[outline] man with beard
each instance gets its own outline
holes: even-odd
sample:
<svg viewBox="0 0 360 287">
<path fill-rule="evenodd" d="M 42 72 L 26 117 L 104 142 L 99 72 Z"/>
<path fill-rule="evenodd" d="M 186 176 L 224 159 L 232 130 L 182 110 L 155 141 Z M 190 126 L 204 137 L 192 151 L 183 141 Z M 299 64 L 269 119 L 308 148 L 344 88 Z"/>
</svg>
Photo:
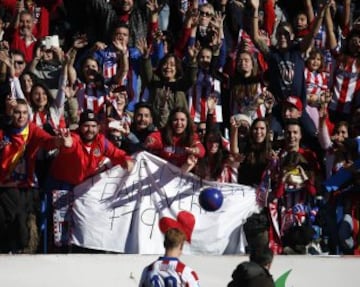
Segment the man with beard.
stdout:
<svg viewBox="0 0 360 287">
<path fill-rule="evenodd" d="M 144 149 L 143 145 L 147 136 L 157 129 L 156 128 L 153 123 L 153 114 L 151 106 L 148 103 L 142 102 L 135 104 L 135 108 L 133 122 L 131 126 L 128 134 L 125 138 L 122 144 L 122 148 L 131 154 Z"/>
<path fill-rule="evenodd" d="M 65 135 L 66 146 L 62 147 L 59 154 L 54 160 L 51 167 L 50 172 L 51 177 L 56 181 L 51 181 L 51 185 L 59 186 L 66 184 L 71 187 L 81 183 L 86 179 L 94 175 L 98 172 L 102 170 L 105 158 L 109 158 L 114 165 L 119 164 L 130 172 L 134 165 L 134 161 L 124 151 L 117 148 L 99 132 L 100 127 L 94 111 L 86 110 L 80 114 L 79 129 L 78 134 L 74 133 Z"/>
</svg>

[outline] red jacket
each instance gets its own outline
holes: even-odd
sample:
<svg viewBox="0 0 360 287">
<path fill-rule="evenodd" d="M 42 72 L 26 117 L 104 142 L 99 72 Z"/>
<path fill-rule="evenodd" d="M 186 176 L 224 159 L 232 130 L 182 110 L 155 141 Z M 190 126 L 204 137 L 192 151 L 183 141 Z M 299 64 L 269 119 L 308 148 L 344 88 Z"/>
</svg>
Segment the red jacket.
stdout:
<svg viewBox="0 0 360 287">
<path fill-rule="evenodd" d="M 87 145 L 83 142 L 78 134 L 73 133 L 72 135 L 73 143 L 71 148 L 61 147 L 60 152 L 56 158 L 54 159 L 50 170 L 50 174 L 54 179 L 74 185 L 80 184 L 82 182 L 86 179 L 96 174 L 99 170 L 106 156 L 115 165 L 119 164 L 124 167 L 127 160 L 132 159 L 122 150 L 117 148 L 108 140 L 107 140 L 103 134 L 98 134 L 94 141 L 89 145 Z"/>
<path fill-rule="evenodd" d="M 186 162 L 188 155 L 185 151 L 185 146 L 182 145 L 180 141 L 180 137 L 174 136 L 172 140 L 174 145 L 170 146 L 166 146 L 162 138 L 161 131 L 156 131 L 150 134 L 146 140 L 146 148 L 151 152 L 155 154 L 177 166 L 180 167 Z M 196 147 L 199 149 L 199 153 L 198 157 L 200 158 L 204 157 L 205 153 L 205 148 L 201 143 L 197 134 L 194 134 L 193 143 L 190 147 Z"/>
<path fill-rule="evenodd" d="M 24 129 L 9 129 L 8 131 L 0 130 L 0 142 L 2 147 L 0 149 L 0 185 L 15 185 L 21 187 L 36 186 L 35 176 L 34 178 L 36 155 L 39 148 L 43 148 L 49 150 L 56 148 L 56 143 L 55 138 L 47 133 L 42 129 L 38 127 L 33 123 L 29 123 Z M 17 154 L 19 155 L 18 160 L 15 160 Z M 13 164 L 14 160 L 17 164 Z"/>
</svg>

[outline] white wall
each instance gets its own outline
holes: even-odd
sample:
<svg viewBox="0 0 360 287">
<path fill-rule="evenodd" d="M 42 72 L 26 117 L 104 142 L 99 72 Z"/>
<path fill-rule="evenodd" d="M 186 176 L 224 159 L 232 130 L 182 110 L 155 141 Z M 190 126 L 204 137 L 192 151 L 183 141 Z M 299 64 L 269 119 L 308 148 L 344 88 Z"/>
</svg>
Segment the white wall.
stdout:
<svg viewBox="0 0 360 287">
<path fill-rule="evenodd" d="M 142 268 L 157 258 L 157 256 L 133 255 L 77 255 L 71 254 L 67 255 L 0 255 L 0 287 L 56 287 L 60 286 L 109 287 L 127 287 L 136 286 L 140 276 Z M 356 287 L 360 286 L 360 257 L 321 257 L 299 256 L 276 256 L 271 271 L 275 279 L 290 269 L 292 269 L 287 281 L 286 287 L 328 287 L 337 286 Z M 182 260 L 198 272 L 201 282 L 201 286 L 215 287 L 226 286 L 230 280 L 232 272 L 238 263 L 248 259 L 244 256 L 183 256 Z"/>
</svg>

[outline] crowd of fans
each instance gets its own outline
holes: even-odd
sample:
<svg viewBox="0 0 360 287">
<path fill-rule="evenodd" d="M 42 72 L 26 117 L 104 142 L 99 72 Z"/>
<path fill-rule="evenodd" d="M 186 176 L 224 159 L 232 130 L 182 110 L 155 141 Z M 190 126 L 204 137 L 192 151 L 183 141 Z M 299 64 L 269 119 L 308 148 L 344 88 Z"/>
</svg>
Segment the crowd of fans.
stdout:
<svg viewBox="0 0 360 287">
<path fill-rule="evenodd" d="M 342 0 L 238 0 L 46 0 L 0 0 L 0 246 L 1 252 L 37 252 L 36 235 L 41 226 L 40 205 L 51 186 L 74 186 L 102 169 L 102 158 L 106 157 L 130 170 L 133 164 L 130 155 L 142 150 L 152 152 L 182 169 L 208 180 L 243 184 L 256 187 L 263 206 L 262 212 L 249 218 L 244 227 L 251 250 L 269 245 L 275 253 L 294 254 L 358 254 L 360 241 L 359 225 L 360 205 L 359 186 L 360 116 L 360 1 Z"/>
</svg>

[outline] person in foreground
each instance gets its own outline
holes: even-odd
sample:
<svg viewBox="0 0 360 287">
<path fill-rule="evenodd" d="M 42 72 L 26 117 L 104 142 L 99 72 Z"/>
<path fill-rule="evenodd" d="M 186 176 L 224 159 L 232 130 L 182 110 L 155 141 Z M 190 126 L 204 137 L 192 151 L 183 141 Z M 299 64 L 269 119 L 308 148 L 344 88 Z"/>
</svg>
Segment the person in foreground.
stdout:
<svg viewBox="0 0 360 287">
<path fill-rule="evenodd" d="M 239 287 L 237 286 L 246 287 L 275 287 L 275 284 L 273 280 L 272 276 L 269 272 L 270 267 L 273 259 L 273 253 L 271 249 L 267 247 L 262 248 L 264 249 L 258 249 L 253 251 L 250 255 L 250 260 L 239 264 L 232 274 L 232 281 L 226 286 L 231 287 Z"/>
<path fill-rule="evenodd" d="M 178 259 L 182 253 L 182 250 L 187 236 L 180 230 L 176 228 L 170 228 L 165 234 L 164 244 L 165 250 L 165 255 L 144 268 L 139 285 L 139 287 L 159 287 L 163 286 L 194 287 L 199 287 L 199 280 L 196 272 L 187 266 Z"/>
</svg>

